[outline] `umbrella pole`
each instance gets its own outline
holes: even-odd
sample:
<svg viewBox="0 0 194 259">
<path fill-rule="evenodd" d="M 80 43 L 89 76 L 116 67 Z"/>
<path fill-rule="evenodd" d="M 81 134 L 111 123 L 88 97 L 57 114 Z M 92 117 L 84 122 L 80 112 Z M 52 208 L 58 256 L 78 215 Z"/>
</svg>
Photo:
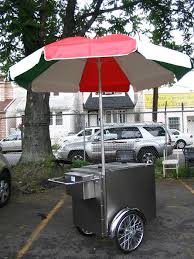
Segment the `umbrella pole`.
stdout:
<svg viewBox="0 0 194 259">
<path fill-rule="evenodd" d="M 101 229 L 102 237 L 105 236 L 107 230 L 106 221 L 106 196 L 105 171 L 105 160 L 104 145 L 104 141 L 103 122 L 103 115 L 102 96 L 102 90 L 101 71 L 101 61 L 99 57 L 97 60 L 98 71 L 99 93 L 99 104 L 100 118 L 100 122 L 101 140 L 101 159 L 102 167 L 100 180 L 101 184 L 101 225 Z"/>
</svg>

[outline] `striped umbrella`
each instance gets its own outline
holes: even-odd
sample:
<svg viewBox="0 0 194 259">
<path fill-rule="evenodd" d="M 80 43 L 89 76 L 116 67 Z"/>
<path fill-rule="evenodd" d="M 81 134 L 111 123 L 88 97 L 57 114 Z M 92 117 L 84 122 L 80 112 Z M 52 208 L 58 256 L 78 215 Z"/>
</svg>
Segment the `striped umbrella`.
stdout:
<svg viewBox="0 0 194 259">
<path fill-rule="evenodd" d="M 149 43 L 139 41 L 126 35 L 115 34 L 92 39 L 83 37 L 73 37 L 64 39 L 45 46 L 30 55 L 11 67 L 9 71 L 11 79 L 16 81 L 20 85 L 27 89 L 31 86 L 34 91 L 43 92 L 57 91 L 60 92 L 98 92 L 100 85 L 102 92 L 127 92 L 131 83 L 135 91 L 139 91 L 145 89 L 157 87 L 170 82 L 174 82 L 175 78 L 179 79 L 192 69 L 192 62 L 189 56 L 179 52 Z"/>
</svg>

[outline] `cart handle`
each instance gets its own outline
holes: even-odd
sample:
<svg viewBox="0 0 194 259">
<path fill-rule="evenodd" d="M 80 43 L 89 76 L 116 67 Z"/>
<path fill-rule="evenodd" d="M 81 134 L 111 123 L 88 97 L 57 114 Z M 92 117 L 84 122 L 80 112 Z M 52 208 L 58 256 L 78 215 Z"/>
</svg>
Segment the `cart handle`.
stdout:
<svg viewBox="0 0 194 259">
<path fill-rule="evenodd" d="M 81 181 L 73 182 L 64 182 L 59 180 L 63 177 L 59 177 L 57 178 L 49 178 L 48 181 L 50 182 L 57 183 L 65 185 L 72 185 L 82 183 L 86 183 L 87 182 L 99 180 L 99 178 L 95 178 L 90 180 Z"/>
</svg>

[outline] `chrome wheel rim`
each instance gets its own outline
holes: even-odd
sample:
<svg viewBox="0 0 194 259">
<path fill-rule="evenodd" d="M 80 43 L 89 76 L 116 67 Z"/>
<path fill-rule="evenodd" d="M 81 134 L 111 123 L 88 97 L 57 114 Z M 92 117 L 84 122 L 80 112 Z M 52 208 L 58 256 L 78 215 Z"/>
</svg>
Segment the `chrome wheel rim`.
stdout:
<svg viewBox="0 0 194 259">
<path fill-rule="evenodd" d="M 154 160 L 154 158 L 155 158 L 153 154 L 149 152 L 150 153 L 145 153 L 142 158 L 142 162 L 148 164 L 153 164 Z"/>
<path fill-rule="evenodd" d="M 183 149 L 185 147 L 185 143 L 182 141 L 178 142 L 177 145 L 178 149 Z"/>
<path fill-rule="evenodd" d="M 120 223 L 118 227 L 117 233 L 117 237 L 118 243 L 121 249 L 125 251 L 131 251 L 137 248 L 140 244 L 143 238 L 144 232 L 144 228 L 143 221 L 139 215 L 135 214 L 130 214 L 124 218 Z"/>
<path fill-rule="evenodd" d="M 0 183 L 0 203 L 2 204 L 6 202 L 9 197 L 9 191 L 10 193 L 9 186 L 9 185 L 7 181 L 3 180 L 1 180 Z"/>
<path fill-rule="evenodd" d="M 94 232 L 90 232 L 82 228 L 81 227 L 81 231 L 86 235 L 92 235 L 93 233 Z"/>
<path fill-rule="evenodd" d="M 84 158 L 80 155 L 75 155 L 72 160 L 83 160 Z"/>
</svg>

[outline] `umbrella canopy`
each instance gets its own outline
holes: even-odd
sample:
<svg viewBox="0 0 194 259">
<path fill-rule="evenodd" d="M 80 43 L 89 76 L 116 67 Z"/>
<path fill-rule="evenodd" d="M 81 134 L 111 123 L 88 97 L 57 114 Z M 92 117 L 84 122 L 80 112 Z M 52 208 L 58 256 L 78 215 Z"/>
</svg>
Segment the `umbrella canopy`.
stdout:
<svg viewBox="0 0 194 259">
<path fill-rule="evenodd" d="M 92 39 L 83 37 L 73 37 L 64 39 L 45 46 L 30 55 L 11 67 L 9 71 L 10 79 L 14 80 L 20 85 L 27 89 L 31 84 L 33 90 L 39 92 L 48 92 L 52 91 L 65 92 L 99 92 L 99 68 L 97 60 L 99 60 L 100 65 L 101 90 L 104 92 L 128 92 L 130 83 L 136 91 L 157 87 L 169 82 L 173 82 L 175 78 L 179 79 L 192 69 L 192 63 L 190 57 L 182 53 L 149 43 L 139 41 L 126 35 L 113 34 L 106 36 Z"/>
</svg>

